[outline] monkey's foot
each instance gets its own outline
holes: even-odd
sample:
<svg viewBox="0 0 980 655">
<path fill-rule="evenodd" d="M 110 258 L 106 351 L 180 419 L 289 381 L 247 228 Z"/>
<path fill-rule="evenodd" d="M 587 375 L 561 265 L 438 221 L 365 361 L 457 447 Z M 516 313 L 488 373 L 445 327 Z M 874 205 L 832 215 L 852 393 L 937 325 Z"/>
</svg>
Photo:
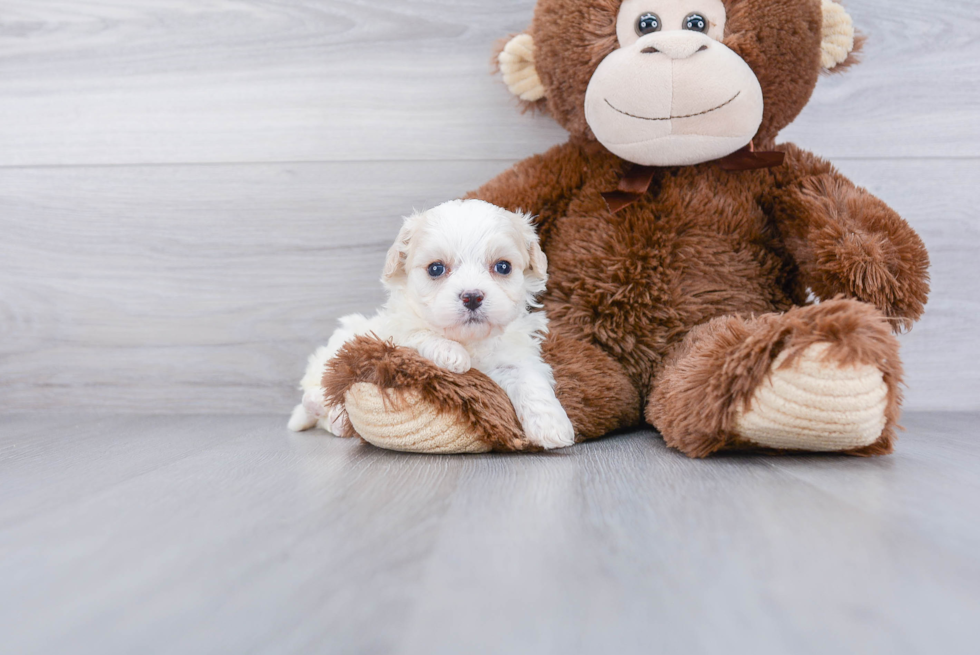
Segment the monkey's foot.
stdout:
<svg viewBox="0 0 980 655">
<path fill-rule="evenodd" d="M 410 349 L 398 347 L 373 337 L 359 337 L 346 344 L 329 364 L 323 380 L 327 404 L 342 404 L 346 411 L 343 419 L 350 434 L 356 433 L 369 443 L 382 448 L 407 452 L 448 454 L 539 449 L 526 438 L 508 397 L 489 377 L 474 369 L 461 374 L 441 368 Z"/>
<path fill-rule="evenodd" d="M 877 441 L 885 428 L 889 389 L 881 370 L 873 364 L 843 365 L 826 356 L 831 343 L 814 343 L 787 364 L 785 352 L 775 359 L 768 375 L 733 419 L 734 432 L 742 439 L 755 445 L 779 449 L 818 451 L 851 451 L 869 446 Z"/>
<path fill-rule="evenodd" d="M 353 385 L 345 394 L 345 405 L 351 425 L 364 440 L 380 448 L 406 452 L 441 454 L 489 452 L 492 447 L 478 438 L 468 425 L 451 414 L 441 412 L 426 402 L 419 392 L 412 390 L 404 391 L 394 403 L 389 395 L 386 399 L 384 390 L 373 384 L 361 382 Z"/>
</svg>

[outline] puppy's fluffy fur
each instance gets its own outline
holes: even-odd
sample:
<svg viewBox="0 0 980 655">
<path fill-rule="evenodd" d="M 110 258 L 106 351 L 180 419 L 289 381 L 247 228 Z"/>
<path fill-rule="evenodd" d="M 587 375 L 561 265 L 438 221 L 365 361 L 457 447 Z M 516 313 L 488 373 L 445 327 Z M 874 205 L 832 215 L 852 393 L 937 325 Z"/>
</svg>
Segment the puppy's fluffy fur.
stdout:
<svg viewBox="0 0 980 655">
<path fill-rule="evenodd" d="M 344 344 L 356 336 L 370 334 L 413 349 L 436 364 L 459 374 L 473 367 L 487 374 L 506 391 L 530 441 L 547 449 L 568 446 L 574 442 L 574 428 L 555 396 L 552 370 L 541 358 L 541 342 L 548 323 L 543 311 L 531 312 L 537 294 L 544 291 L 548 265 L 528 216 L 516 214 L 479 200 L 456 201 L 408 217 L 387 256 L 382 281 L 390 294 L 387 304 L 371 319 L 357 314 L 344 317 L 326 346 L 312 354 L 300 388 L 304 391 L 303 402 L 295 407 L 288 427 L 299 432 L 317 425 L 337 435 L 342 432 L 342 407 L 324 407 L 321 379 L 327 364 Z"/>
</svg>

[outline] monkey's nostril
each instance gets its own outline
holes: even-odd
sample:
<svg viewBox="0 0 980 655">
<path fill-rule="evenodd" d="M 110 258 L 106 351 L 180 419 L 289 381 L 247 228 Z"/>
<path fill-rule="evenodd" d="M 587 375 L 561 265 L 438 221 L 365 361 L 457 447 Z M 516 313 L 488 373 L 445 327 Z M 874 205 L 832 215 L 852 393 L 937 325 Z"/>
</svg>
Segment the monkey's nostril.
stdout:
<svg viewBox="0 0 980 655">
<path fill-rule="evenodd" d="M 660 52 L 661 51 L 654 47 L 648 47 L 641 50 L 641 53 L 648 54 L 655 54 Z"/>
</svg>

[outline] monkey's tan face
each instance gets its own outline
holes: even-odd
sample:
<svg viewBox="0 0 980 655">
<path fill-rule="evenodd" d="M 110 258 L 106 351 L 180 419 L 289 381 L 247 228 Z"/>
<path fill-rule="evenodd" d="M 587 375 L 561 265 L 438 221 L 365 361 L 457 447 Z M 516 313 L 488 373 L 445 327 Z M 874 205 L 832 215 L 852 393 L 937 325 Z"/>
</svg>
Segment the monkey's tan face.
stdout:
<svg viewBox="0 0 980 655">
<path fill-rule="evenodd" d="M 690 165 L 721 158 L 749 144 L 763 119 L 763 94 L 757 77 L 741 57 L 721 43 L 727 16 L 721 0 L 624 0 L 618 15 L 616 33 L 621 47 L 605 58 L 592 76 L 585 98 L 586 121 L 598 140 L 611 152 L 633 163 L 655 166 Z"/>
</svg>

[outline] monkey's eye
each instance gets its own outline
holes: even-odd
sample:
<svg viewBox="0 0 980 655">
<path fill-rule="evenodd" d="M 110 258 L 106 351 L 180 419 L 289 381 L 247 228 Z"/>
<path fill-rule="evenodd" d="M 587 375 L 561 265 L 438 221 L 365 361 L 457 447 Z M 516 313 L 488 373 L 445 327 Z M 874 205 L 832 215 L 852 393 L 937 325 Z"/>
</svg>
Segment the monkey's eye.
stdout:
<svg viewBox="0 0 980 655">
<path fill-rule="evenodd" d="M 494 266 L 494 271 L 498 274 L 504 276 L 509 275 L 512 270 L 512 266 L 510 262 L 503 260 L 497 262 Z"/>
<path fill-rule="evenodd" d="M 431 278 L 438 278 L 444 275 L 446 271 L 445 265 L 441 262 L 433 262 L 427 267 L 427 271 Z"/>
<path fill-rule="evenodd" d="M 641 36 L 659 31 L 661 28 L 661 20 L 656 14 L 650 13 L 646 13 L 639 16 L 636 26 L 636 33 Z"/>
<path fill-rule="evenodd" d="M 684 29 L 692 31 L 704 33 L 707 32 L 709 26 L 707 21 L 700 13 L 692 13 L 685 18 L 683 23 Z"/>
</svg>

